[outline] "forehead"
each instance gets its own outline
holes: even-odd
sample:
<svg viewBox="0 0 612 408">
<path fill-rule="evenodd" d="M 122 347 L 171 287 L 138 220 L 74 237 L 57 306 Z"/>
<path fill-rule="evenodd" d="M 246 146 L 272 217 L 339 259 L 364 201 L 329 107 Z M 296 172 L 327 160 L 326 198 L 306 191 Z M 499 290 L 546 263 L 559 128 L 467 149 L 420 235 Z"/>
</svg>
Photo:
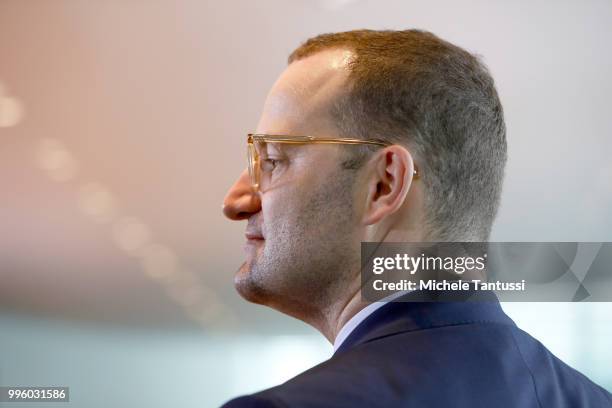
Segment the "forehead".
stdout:
<svg viewBox="0 0 612 408">
<path fill-rule="evenodd" d="M 348 64 L 353 57 L 352 53 L 344 48 L 323 51 L 294 62 L 285 69 L 271 89 L 266 99 L 260 121 L 257 127 L 257 133 L 322 136 L 333 134 L 334 124 L 329 112 L 331 105 L 341 93 L 345 87 L 349 72 Z"/>
</svg>

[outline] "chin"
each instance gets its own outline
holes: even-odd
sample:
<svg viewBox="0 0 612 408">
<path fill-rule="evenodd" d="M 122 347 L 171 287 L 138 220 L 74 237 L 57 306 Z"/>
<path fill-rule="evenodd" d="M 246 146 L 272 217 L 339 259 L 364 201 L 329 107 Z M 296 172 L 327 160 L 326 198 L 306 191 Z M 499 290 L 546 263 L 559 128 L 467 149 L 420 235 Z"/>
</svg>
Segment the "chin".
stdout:
<svg viewBox="0 0 612 408">
<path fill-rule="evenodd" d="M 264 305 L 268 304 L 267 300 L 269 296 L 266 290 L 261 285 L 257 284 L 252 275 L 251 266 L 246 262 L 241 265 L 234 277 L 234 287 L 241 297 L 250 302 Z"/>
</svg>

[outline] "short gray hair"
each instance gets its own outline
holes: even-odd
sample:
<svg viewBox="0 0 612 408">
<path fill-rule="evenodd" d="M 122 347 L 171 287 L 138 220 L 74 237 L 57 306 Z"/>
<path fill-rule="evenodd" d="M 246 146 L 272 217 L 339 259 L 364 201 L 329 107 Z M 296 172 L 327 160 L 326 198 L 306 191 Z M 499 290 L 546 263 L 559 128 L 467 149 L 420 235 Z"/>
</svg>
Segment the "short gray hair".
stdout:
<svg viewBox="0 0 612 408">
<path fill-rule="evenodd" d="M 419 30 L 390 31 L 356 30 L 346 32 L 323 34 L 309 39 L 289 56 L 289 63 L 327 49 L 344 48 L 354 51 L 355 57 L 349 64 L 349 87 L 347 92 L 337 100 L 332 111 L 340 132 L 347 136 L 382 139 L 408 146 L 418 164 L 425 190 L 426 238 L 433 241 L 487 241 L 498 208 L 507 156 L 506 133 L 502 106 L 489 71 L 478 57 L 428 32 Z M 355 158 L 347 163 L 350 168 L 363 160 Z M 358 149 L 362 157 L 368 156 L 366 149 Z"/>
</svg>

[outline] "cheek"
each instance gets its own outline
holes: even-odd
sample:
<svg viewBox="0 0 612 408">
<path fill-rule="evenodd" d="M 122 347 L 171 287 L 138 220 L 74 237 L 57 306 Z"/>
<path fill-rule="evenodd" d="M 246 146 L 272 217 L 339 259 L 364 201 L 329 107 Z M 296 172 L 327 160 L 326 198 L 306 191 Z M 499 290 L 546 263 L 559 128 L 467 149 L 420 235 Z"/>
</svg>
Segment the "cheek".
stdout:
<svg viewBox="0 0 612 408">
<path fill-rule="evenodd" d="M 295 221 L 302 210 L 298 192 L 294 189 L 285 189 L 266 192 L 262 199 L 262 221 L 264 232 L 266 239 L 272 239 L 281 232 L 282 227 L 290 227 Z"/>
<path fill-rule="evenodd" d="M 330 210 L 329 206 L 322 207 L 318 199 L 313 201 L 316 192 L 300 187 L 269 192 L 269 196 L 262 198 L 262 224 L 263 230 L 269 245 L 269 249 L 295 245 L 310 240 L 313 236 L 317 236 L 319 230 L 330 223 L 326 218 Z"/>
</svg>

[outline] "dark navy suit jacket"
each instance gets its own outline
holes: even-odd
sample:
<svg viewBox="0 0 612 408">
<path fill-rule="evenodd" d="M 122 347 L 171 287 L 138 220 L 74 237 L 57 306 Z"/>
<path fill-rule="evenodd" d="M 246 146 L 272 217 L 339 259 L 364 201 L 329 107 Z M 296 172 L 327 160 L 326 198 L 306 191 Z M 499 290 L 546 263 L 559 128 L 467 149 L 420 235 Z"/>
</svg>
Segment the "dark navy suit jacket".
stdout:
<svg viewBox="0 0 612 408">
<path fill-rule="evenodd" d="M 234 399 L 225 404 L 222 408 L 249 408 L 386 407 L 456 407 L 465 408 L 546 407 L 557 408 L 612 407 L 612 395 L 558 359 L 539 342 L 518 328 L 502 310 L 494 297 L 492 301 L 474 302 L 393 302 L 381 307 L 363 321 L 349 336 L 331 358 L 281 385 L 255 394 Z"/>
</svg>

